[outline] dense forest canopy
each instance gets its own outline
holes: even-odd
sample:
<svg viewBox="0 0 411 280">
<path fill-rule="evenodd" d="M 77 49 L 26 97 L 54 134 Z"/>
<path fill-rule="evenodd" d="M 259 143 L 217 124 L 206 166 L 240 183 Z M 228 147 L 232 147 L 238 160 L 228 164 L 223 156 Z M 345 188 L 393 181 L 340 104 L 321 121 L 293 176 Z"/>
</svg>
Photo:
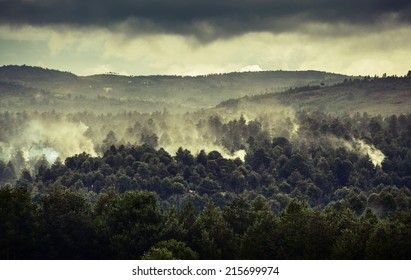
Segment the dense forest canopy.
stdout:
<svg viewBox="0 0 411 280">
<path fill-rule="evenodd" d="M 396 85 L 400 97 L 408 94 L 409 77 L 347 81 L 339 85 L 293 89 L 279 93 L 226 101 L 212 109 L 175 113 L 166 109 L 152 112 L 118 111 L 97 113 L 92 111 L 31 110 L 25 111 L 1 109 L 0 115 L 0 259 L 217 259 L 410 259 L 411 252 L 411 113 L 371 114 L 366 112 L 333 114 L 317 110 L 305 99 L 334 94 L 357 88 L 360 100 L 372 99 L 372 87 L 378 95 Z M 346 94 L 338 102 L 357 102 L 356 97 Z M 65 75 L 74 79 L 73 74 L 57 72 L 56 76 Z"/>
</svg>

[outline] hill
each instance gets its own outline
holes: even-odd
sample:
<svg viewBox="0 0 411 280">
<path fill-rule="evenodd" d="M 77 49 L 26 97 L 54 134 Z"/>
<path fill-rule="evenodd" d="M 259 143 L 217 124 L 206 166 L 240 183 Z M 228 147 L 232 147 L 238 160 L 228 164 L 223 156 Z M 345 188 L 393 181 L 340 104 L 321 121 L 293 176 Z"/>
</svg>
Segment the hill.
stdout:
<svg viewBox="0 0 411 280">
<path fill-rule="evenodd" d="M 115 112 L 128 110 L 146 112 L 161 110 L 165 107 L 171 111 L 192 111 L 203 108 L 210 108 L 225 100 L 269 92 L 282 91 L 290 88 L 311 85 L 332 85 L 340 82 L 349 77 L 337 74 L 315 71 L 279 71 L 247 72 L 209 75 L 192 77 L 188 76 L 123 76 L 110 73 L 90 76 L 78 76 L 71 73 L 29 66 L 2 66 L 0 70 L 0 85 L 1 107 L 11 110 L 51 110 L 73 111 L 92 110 L 102 112 Z"/>
<path fill-rule="evenodd" d="M 222 102 L 216 108 L 221 109 L 256 106 L 258 107 L 276 105 L 288 106 L 294 109 L 298 110 L 319 111 L 338 114 L 353 114 L 357 112 L 366 112 L 372 115 L 381 115 L 386 116 L 394 114 L 409 113 L 411 109 L 411 77 L 387 77 L 385 78 L 377 78 L 347 79 L 343 82 L 338 84 L 327 86 L 307 86 L 291 89 L 277 93 L 272 93 L 238 99 L 233 99 Z"/>
</svg>

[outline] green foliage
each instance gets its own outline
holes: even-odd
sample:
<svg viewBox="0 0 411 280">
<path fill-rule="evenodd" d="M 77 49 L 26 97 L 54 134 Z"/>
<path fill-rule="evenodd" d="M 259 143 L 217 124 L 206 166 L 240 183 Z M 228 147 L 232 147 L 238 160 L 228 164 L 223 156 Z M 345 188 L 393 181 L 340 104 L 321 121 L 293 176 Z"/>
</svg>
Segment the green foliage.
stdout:
<svg viewBox="0 0 411 280">
<path fill-rule="evenodd" d="M 38 209 L 31 201 L 29 193 L 24 188 L 13 188 L 9 185 L 5 186 L 0 188 L 0 259 L 27 259 L 40 257 L 39 256 L 41 249 L 39 246 L 42 241 L 42 238 L 39 233 L 40 221 Z"/>
<path fill-rule="evenodd" d="M 193 243 L 193 247 L 199 254 L 202 259 L 230 259 L 234 257 L 233 246 L 233 234 L 227 223 L 224 219 L 221 210 L 210 203 L 209 203 L 197 217 L 193 225 L 192 237 Z"/>
<path fill-rule="evenodd" d="M 184 242 L 172 239 L 170 240 L 162 241 L 156 244 L 152 247 L 143 255 L 142 259 L 149 260 L 172 260 L 170 259 L 179 260 L 194 260 L 198 259 L 198 254 L 188 247 Z"/>
<path fill-rule="evenodd" d="M 84 198 L 77 192 L 66 190 L 62 190 L 56 189 L 42 199 L 42 218 L 44 222 L 44 230 L 47 234 L 47 241 L 49 248 L 50 259 L 87 259 L 97 257 L 95 236 L 95 232 L 92 223 L 92 211 L 91 207 Z"/>
<path fill-rule="evenodd" d="M 262 205 L 260 200 L 254 204 L 254 211 L 250 212 L 252 218 L 248 221 L 246 229 L 242 238 L 241 246 L 238 258 L 243 259 L 274 259 L 281 258 L 279 252 L 281 249 L 279 242 L 279 230 L 278 232 L 279 219 L 273 212 L 269 211 L 267 205 Z"/>
<path fill-rule="evenodd" d="M 219 151 L 193 153 L 180 147 L 175 155 L 147 144 L 139 145 L 111 143 L 118 140 L 111 136 L 99 140 L 111 145 L 98 156 L 81 153 L 50 164 L 45 157 L 26 163 L 17 154 L 8 161 L 0 161 L 1 182 L 15 182 L 15 186 L 8 185 L 0 189 L 0 258 L 7 259 L 39 258 L 52 259 L 308 259 L 407 259 L 411 258 L 410 229 L 411 193 L 411 115 L 390 116 L 386 118 L 361 115 L 335 117 L 321 113 L 299 112 L 296 117 L 299 137 L 271 137 L 263 129 L 265 120 L 245 121 L 244 117 L 226 123 L 217 116 L 197 125 L 207 126 L 214 141 L 233 149 L 245 149 L 245 160 L 228 158 Z M 9 123 L 19 122 L 20 115 L 0 114 L 0 121 L 8 133 L 14 129 Z M 152 125 L 163 122 L 166 114 L 152 115 L 146 121 Z M 378 150 L 384 155 L 382 162 L 373 162 L 372 152 Z M 23 168 L 18 176 L 11 174 L 17 165 Z M 145 121 L 139 120 L 140 126 L 146 126 Z M 132 130 L 140 127 L 133 124 Z"/>
<path fill-rule="evenodd" d="M 163 215 L 160 210 L 156 195 L 148 192 L 127 192 L 105 200 L 101 210 L 101 214 L 97 217 L 99 220 L 101 233 L 108 241 L 112 256 L 119 259 L 140 258 L 146 250 L 159 240 L 160 236 L 161 227 L 163 220 Z"/>
</svg>

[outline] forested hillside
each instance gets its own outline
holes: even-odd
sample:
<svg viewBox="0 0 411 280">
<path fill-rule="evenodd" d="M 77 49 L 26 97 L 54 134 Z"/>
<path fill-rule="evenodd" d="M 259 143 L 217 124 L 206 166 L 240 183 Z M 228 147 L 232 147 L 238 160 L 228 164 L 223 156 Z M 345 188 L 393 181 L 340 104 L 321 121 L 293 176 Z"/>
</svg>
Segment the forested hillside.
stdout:
<svg viewBox="0 0 411 280">
<path fill-rule="evenodd" d="M 196 130 L 189 130 L 188 134 L 197 134 L 198 139 L 205 139 L 226 153 L 210 150 L 191 151 L 182 147 L 171 153 L 162 148 L 155 133 L 131 142 L 116 137 L 112 130 L 95 150 L 95 154 L 81 153 L 63 159 L 34 156 L 34 152 L 21 151 L 0 162 L 0 180 L 5 185 L 0 191 L 1 230 L 0 249 L 1 258 L 12 259 L 31 258 L 62 259 L 137 259 L 276 259 L 409 259 L 411 255 L 411 115 L 373 116 L 366 114 L 337 116 L 316 112 L 298 112 L 292 118 L 284 116 L 276 125 L 269 126 L 270 117 L 248 120 L 243 116 L 231 119 L 217 116 L 198 117 L 195 123 Z M 158 125 L 166 131 L 171 118 L 166 113 L 145 115 L 134 113 L 98 117 L 110 128 L 117 122 L 133 135 L 138 135 L 147 124 L 152 127 Z M 36 115 L 2 113 L 2 123 L 10 123 L 9 132 Z M 38 121 L 58 119 L 63 117 L 56 112 L 37 115 Z M 94 141 L 92 132 L 87 129 L 80 134 L 87 140 Z M 129 118 L 131 123 L 139 119 L 139 125 L 128 128 L 123 118 Z M 73 120 L 81 116 L 86 123 L 85 115 L 91 120 L 94 114 L 65 116 Z M 45 155 L 48 146 L 41 146 Z"/>
<path fill-rule="evenodd" d="M 397 77 L 393 76 L 380 78 L 376 77 L 372 78 L 368 77 L 352 79 L 346 79 L 341 83 L 327 86 L 315 85 L 291 88 L 279 93 L 277 92 L 248 97 L 237 99 L 232 99 L 221 102 L 217 107 L 221 109 L 234 108 L 261 107 L 266 108 L 269 104 L 288 106 L 298 110 L 321 111 L 339 115 L 348 114 L 352 115 L 358 112 L 366 112 L 372 115 L 380 115 L 387 116 L 400 113 L 407 114 L 411 106 L 411 74 L 403 77 Z"/>
<path fill-rule="evenodd" d="M 113 74 L 80 77 L 70 73 L 32 67 L 5 66 L 0 71 L 0 259 L 411 259 L 411 77 L 354 78 L 314 71 L 298 72 L 281 71 L 185 77 L 170 76 L 126 77 Z"/>
<path fill-rule="evenodd" d="M 15 111 L 30 111 L 34 110 L 45 111 L 52 109 L 67 112 L 80 112 L 86 110 L 101 113 L 130 111 L 149 112 L 161 110 L 165 107 L 170 111 L 175 112 L 194 111 L 201 108 L 213 107 L 220 102 L 230 98 L 238 98 L 243 96 L 282 91 L 291 87 L 325 84 L 330 85 L 341 82 L 348 77 L 343 75 L 316 71 L 274 71 L 215 74 L 203 76 L 124 76 L 112 73 L 90 76 L 77 76 L 70 73 L 36 67 L 24 66 L 2 66 L 0 70 L 0 107 Z"/>
<path fill-rule="evenodd" d="M 342 277 L 376 280 L 407 278 L 411 256 L 411 1 L 368 0 L 364 1 L 246 0 L 151 0 L 0 0 L 0 263 L 0 279 L 59 279 L 120 279 L 130 275 L 142 278 L 159 275 L 172 280 L 182 276 L 254 279 L 269 275 L 282 278 L 328 280 Z M 129 260 L 125 262 L 58 262 L 53 260 Z M 199 260 L 194 262 L 185 261 L 147 262 L 142 260 Z M 310 260 L 363 260 L 352 262 L 340 261 L 314 262 Z M 19 262 L 1 260 L 31 260 Z"/>
</svg>

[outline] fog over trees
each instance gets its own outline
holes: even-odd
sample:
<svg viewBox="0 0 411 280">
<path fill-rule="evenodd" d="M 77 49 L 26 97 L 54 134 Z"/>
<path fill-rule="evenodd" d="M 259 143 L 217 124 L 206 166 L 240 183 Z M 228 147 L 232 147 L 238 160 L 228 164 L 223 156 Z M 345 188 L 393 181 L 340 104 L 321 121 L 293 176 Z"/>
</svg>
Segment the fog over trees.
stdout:
<svg viewBox="0 0 411 280">
<path fill-rule="evenodd" d="M 299 86 L 255 96 L 238 96 L 205 108 L 202 103 L 194 110 L 164 108 L 148 111 L 108 109 L 104 111 L 75 109 L 88 99 L 76 98 L 69 92 L 59 97 L 53 93 L 53 85 L 47 82 L 49 92 L 39 93 L 39 88 L 18 88 L 27 77 L 13 82 L 10 77 L 2 85 L 1 104 L 16 104 L 16 108 L 1 106 L 0 114 L 0 259 L 409 259 L 411 255 L 411 116 L 409 111 L 410 77 L 348 78 L 337 85 L 317 84 Z M 108 99 L 97 97 L 90 102 L 96 107 L 104 107 Z M 59 99 L 65 100 L 43 106 L 38 104 Z M 19 93 L 15 95 L 6 90 L 5 84 Z M 66 72 L 66 79 L 75 77 Z M 63 110 L 62 104 L 71 104 Z"/>
</svg>

